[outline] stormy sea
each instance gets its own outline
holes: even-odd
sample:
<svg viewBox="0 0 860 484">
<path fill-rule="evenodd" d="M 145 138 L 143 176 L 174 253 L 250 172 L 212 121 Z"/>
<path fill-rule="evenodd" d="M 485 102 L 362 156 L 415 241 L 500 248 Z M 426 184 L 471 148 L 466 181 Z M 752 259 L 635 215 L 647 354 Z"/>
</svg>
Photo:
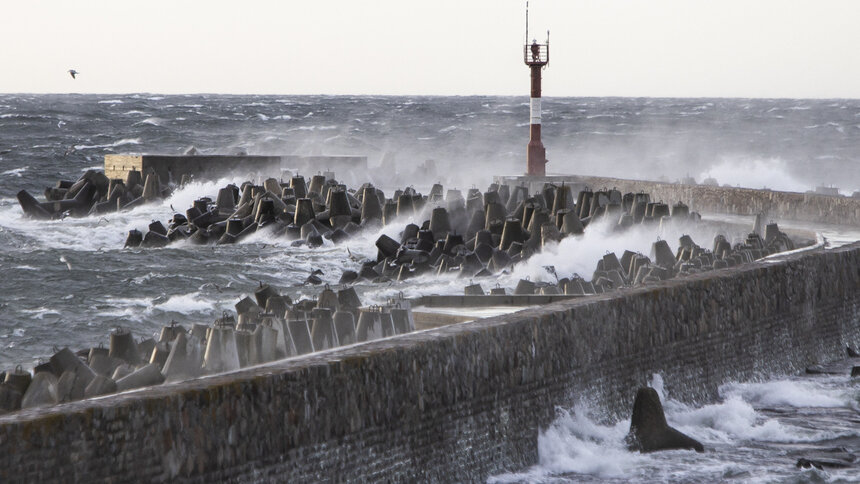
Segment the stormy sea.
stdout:
<svg viewBox="0 0 860 484">
<path fill-rule="evenodd" d="M 153 334 L 172 320 L 184 325 L 209 323 L 263 281 L 290 297 L 315 295 L 319 289 L 302 283 L 316 269 L 324 283 L 335 284 L 344 269 L 358 269 L 362 257 L 375 257 L 375 233 L 363 234 L 343 245 L 307 249 L 259 232 L 235 245 L 199 247 L 177 243 L 163 249 L 122 249 L 128 230 L 145 229 L 152 220 L 166 221 L 202 195 L 213 196 L 227 183 L 248 180 L 248 173 L 236 173 L 216 181 L 194 181 L 161 201 L 121 213 L 48 221 L 26 220 L 14 196 L 23 188 L 37 195 L 58 180 L 75 180 L 88 169 L 101 169 L 105 153 L 181 154 L 192 146 L 201 153 L 366 155 L 372 171 L 335 175 L 384 187 L 412 186 L 425 192 L 436 181 L 448 188 L 487 188 L 494 175 L 522 174 L 528 133 L 528 99 L 515 97 L 230 96 L 224 95 L 34 95 L 0 94 L 0 325 L 0 369 L 29 368 L 66 345 L 74 350 L 104 344 L 111 329 L 120 325 L 140 336 Z M 860 100 L 582 98 L 543 98 L 544 136 L 550 172 L 673 181 L 692 178 L 699 182 L 802 192 L 824 186 L 850 197 L 860 186 Z M 836 460 L 860 453 L 860 386 L 849 377 L 850 367 L 860 361 L 847 359 L 818 375 L 774 375 L 767 381 L 729 383 L 721 389 L 722 400 L 696 409 L 663 394 L 663 380 L 656 374 L 651 384 L 660 391 L 670 424 L 706 444 L 704 455 L 681 450 L 649 455 L 628 452 L 622 442 L 630 421 L 607 424 L 596 407 L 558 408 L 558 419 L 539 435 L 539 464 L 519 472 L 490 478 L 496 482 L 716 482 L 858 482 L 860 467 L 796 469 L 797 458 L 814 453 Z M 570 273 L 589 273 L 604 252 L 628 249 L 647 251 L 653 239 L 614 240 L 599 232 L 585 237 L 575 251 L 554 253 L 524 264 L 498 283 L 511 286 L 519 277 L 548 277 L 541 267 L 551 264 Z M 396 294 L 463 293 L 462 279 L 423 277 L 407 284 L 356 286 L 365 303 L 381 302 Z M 403 226 L 388 226 L 381 231 L 394 236 Z M 847 242 L 854 236 L 835 233 Z"/>
</svg>

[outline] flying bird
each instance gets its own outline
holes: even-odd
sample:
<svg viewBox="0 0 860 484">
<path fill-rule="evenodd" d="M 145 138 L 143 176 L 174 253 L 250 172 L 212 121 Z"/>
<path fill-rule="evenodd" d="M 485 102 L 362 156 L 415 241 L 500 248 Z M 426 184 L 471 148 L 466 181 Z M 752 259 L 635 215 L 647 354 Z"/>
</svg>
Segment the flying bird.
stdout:
<svg viewBox="0 0 860 484">
<path fill-rule="evenodd" d="M 75 79 L 77 74 L 79 72 L 73 69 L 68 70 L 68 71 L 72 78 Z"/>
</svg>

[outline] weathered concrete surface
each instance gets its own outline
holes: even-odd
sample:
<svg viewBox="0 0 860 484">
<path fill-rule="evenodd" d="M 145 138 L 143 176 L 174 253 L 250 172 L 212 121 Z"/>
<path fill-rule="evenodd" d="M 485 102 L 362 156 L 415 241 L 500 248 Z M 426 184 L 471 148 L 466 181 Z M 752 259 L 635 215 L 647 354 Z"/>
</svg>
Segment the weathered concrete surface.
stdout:
<svg viewBox="0 0 860 484">
<path fill-rule="evenodd" d="M 211 482 L 216 481 L 475 481 L 537 462 L 537 433 L 552 422 L 556 407 L 584 398 L 615 416 L 628 416 L 635 393 L 656 371 L 662 373 L 671 396 L 691 403 L 713 399 L 721 383 L 801 370 L 805 366 L 844 357 L 845 344 L 860 344 L 860 243 L 829 251 L 819 251 L 672 280 L 656 285 L 555 303 L 511 314 L 297 358 L 221 376 L 44 409 L 34 409 L 0 417 L 0 482 L 145 481 Z"/>
<path fill-rule="evenodd" d="M 184 174 L 199 178 L 212 178 L 230 173 L 240 173 L 244 171 L 273 171 L 285 168 L 307 170 L 314 173 L 323 170 L 364 172 L 367 168 L 367 158 L 363 156 L 306 156 L 292 155 L 270 156 L 240 155 L 151 155 L 105 154 L 105 174 L 108 178 L 125 180 L 129 171 L 136 170 L 145 175 L 151 170 L 157 174 L 164 184 L 172 180 L 178 184 Z"/>
<path fill-rule="evenodd" d="M 846 197 L 755 189 L 682 184 L 575 175 L 559 175 L 542 177 L 496 177 L 494 181 L 514 186 L 525 184 L 533 191 L 543 186 L 545 182 L 570 185 L 573 194 L 586 187 L 593 190 L 616 188 L 623 192 L 636 192 L 649 193 L 653 201 L 662 201 L 669 204 L 681 201 L 690 206 L 690 210 L 709 213 L 724 213 L 744 215 L 763 213 L 772 218 L 812 222 L 851 225 L 860 224 L 860 199 Z"/>
</svg>

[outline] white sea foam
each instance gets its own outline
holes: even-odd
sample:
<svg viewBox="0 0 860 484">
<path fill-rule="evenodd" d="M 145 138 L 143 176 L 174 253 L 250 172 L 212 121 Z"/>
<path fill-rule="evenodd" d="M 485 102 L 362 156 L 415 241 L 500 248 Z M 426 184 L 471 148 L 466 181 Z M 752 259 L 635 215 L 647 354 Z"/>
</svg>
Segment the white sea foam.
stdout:
<svg viewBox="0 0 860 484">
<path fill-rule="evenodd" d="M 557 418 L 549 428 L 539 434 L 538 441 L 539 464 L 523 472 L 496 476 L 487 481 L 494 483 L 523 482 L 541 482 L 552 476 L 573 473 L 588 475 L 600 478 L 621 478 L 631 475 L 636 468 L 649 461 L 649 457 L 628 451 L 624 443 L 624 438 L 629 428 L 629 421 L 620 421 L 614 425 L 600 425 L 590 418 L 588 406 L 580 405 L 571 410 L 559 410 Z"/>
<path fill-rule="evenodd" d="M 186 314 L 197 312 L 203 312 L 209 314 L 213 312 L 213 301 L 203 298 L 199 292 L 172 296 L 162 303 L 154 304 L 154 309 L 166 312 L 174 312 Z"/>
<path fill-rule="evenodd" d="M 857 434 L 797 427 L 763 415 L 752 406 L 768 400 L 767 395 L 780 401 L 790 401 L 797 405 L 836 403 L 831 389 L 813 382 L 776 381 L 757 384 L 732 384 L 724 386 L 721 393 L 729 395 L 721 402 L 694 408 L 667 397 L 661 375 L 655 375 L 650 384 L 660 395 L 669 424 L 703 443 L 707 449 L 704 455 L 684 450 L 651 454 L 630 453 L 623 442 L 631 422 L 625 419 L 610 425 L 597 423 L 587 406 L 577 405 L 571 410 L 559 410 L 556 421 L 538 436 L 539 463 L 523 472 L 494 476 L 489 482 L 553 482 L 557 479 L 575 481 L 578 474 L 593 479 L 616 479 L 646 482 L 686 476 L 683 480 L 726 478 L 737 476 L 754 477 L 757 466 L 740 462 L 729 462 L 723 454 L 730 448 L 743 455 L 757 455 L 762 444 L 784 445 L 818 441 Z M 799 397 L 802 392 L 810 393 L 812 397 Z"/>
<path fill-rule="evenodd" d="M 783 160 L 776 158 L 767 159 L 738 157 L 724 157 L 723 160 L 701 173 L 699 180 L 711 177 L 717 180 L 720 184 L 758 189 L 767 188 L 774 190 L 802 192 L 812 188 L 809 183 L 798 179 L 791 174 L 788 164 Z"/>
<path fill-rule="evenodd" d="M 758 414 L 751 404 L 736 396 L 732 396 L 720 403 L 708 405 L 698 408 L 690 408 L 676 402 L 668 401 L 666 407 L 668 421 L 681 431 L 705 443 L 732 443 L 739 440 L 746 440 L 787 443 L 816 441 L 826 437 L 833 437 L 833 433 L 823 433 L 781 424 L 778 420 L 768 419 Z"/>
<path fill-rule="evenodd" d="M 852 397 L 839 390 L 835 390 L 813 380 L 789 380 L 785 379 L 758 383 L 732 383 L 721 388 L 721 393 L 729 398 L 738 397 L 756 405 L 765 406 L 818 407 L 836 408 L 843 407 L 851 408 Z"/>
<path fill-rule="evenodd" d="M 641 455 L 632 453 L 625 448 L 623 440 L 629 429 L 629 421 L 621 421 L 612 426 L 604 426 L 596 423 L 589 417 L 587 408 L 579 406 L 571 412 L 562 411 L 554 424 L 538 437 L 538 447 L 541 467 L 554 474 L 574 472 L 605 477 L 621 477 L 645 459 Z"/>
<path fill-rule="evenodd" d="M 22 173 L 27 172 L 25 171 L 29 170 L 29 166 L 24 166 L 22 167 L 8 170 L 1 172 L 0 171 L 0 176 L 11 176 L 22 177 Z"/>
<path fill-rule="evenodd" d="M 140 138 L 124 138 L 112 143 L 96 145 L 76 145 L 73 147 L 77 150 L 94 149 L 107 148 L 111 148 L 128 145 L 136 145 L 141 143 Z"/>
<path fill-rule="evenodd" d="M 607 219 L 590 224 L 585 230 L 583 235 L 563 238 L 560 243 L 547 246 L 541 251 L 515 267 L 512 275 L 514 279 L 528 278 L 533 281 L 555 282 L 555 278 L 544 268 L 552 265 L 559 277 L 566 277 L 576 273 L 590 281 L 598 261 L 606 254 L 612 252 L 620 259 L 626 249 L 649 256 L 652 244 L 659 239 L 666 240 L 673 251 L 677 249 L 678 239 L 685 234 L 689 234 L 698 245 L 709 248 L 714 238 L 719 232 L 711 227 L 688 223 L 668 224 L 664 227 L 653 225 L 636 225 L 623 232 L 616 232 L 614 223 Z M 741 234 L 722 232 L 730 242 Z"/>
<path fill-rule="evenodd" d="M 135 126 L 139 125 L 143 125 L 162 126 L 167 123 L 166 119 L 158 117 L 150 117 L 141 121 L 134 123 Z"/>
</svg>

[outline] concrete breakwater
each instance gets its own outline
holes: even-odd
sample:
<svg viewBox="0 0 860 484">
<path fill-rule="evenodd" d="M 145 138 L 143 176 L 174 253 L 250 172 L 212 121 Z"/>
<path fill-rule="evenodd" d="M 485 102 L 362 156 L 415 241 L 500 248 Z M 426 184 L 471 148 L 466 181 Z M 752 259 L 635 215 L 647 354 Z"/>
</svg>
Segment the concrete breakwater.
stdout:
<svg viewBox="0 0 860 484">
<path fill-rule="evenodd" d="M 773 218 L 822 223 L 855 225 L 860 223 L 860 199 L 856 198 L 809 193 L 786 192 L 757 189 L 622 179 L 608 177 L 568 175 L 541 177 L 526 177 L 518 176 L 496 177 L 495 182 L 515 187 L 524 185 L 534 190 L 545 183 L 566 183 L 572 185 L 574 191 L 589 187 L 594 190 L 606 187 L 625 191 L 650 193 L 654 200 L 679 201 L 689 205 L 690 209 L 705 213 L 721 213 L 751 215 L 761 213 Z"/>
<path fill-rule="evenodd" d="M 395 191 L 391 199 L 368 182 L 353 191 L 330 175 L 314 175 L 308 184 L 303 176 L 293 175 L 287 183 L 271 177 L 258 186 L 248 180 L 240 186 L 231 184 L 219 189 L 217 198 L 199 197 L 184 214 L 176 213 L 166 226 L 160 220 L 151 223 L 146 234 L 136 229 L 129 231 L 125 246 L 151 248 L 181 241 L 197 244 L 233 244 L 259 231 L 313 248 L 323 245 L 325 238 L 339 244 L 368 228 L 375 230 L 392 223 L 410 221 L 396 239 L 384 234 L 376 240 L 377 258 L 365 260 L 360 269 L 343 271 L 340 283 L 404 281 L 424 274 L 455 275 L 465 278 L 486 278 L 508 273 L 519 263 L 568 238 L 580 237 L 595 224 L 606 224 L 618 234 L 639 227 L 690 229 L 701 223 L 700 216 L 683 203 L 672 205 L 653 201 L 648 193 L 623 193 L 618 190 L 579 191 L 574 197 L 569 185 L 545 184 L 532 193 L 523 186 L 510 190 L 507 185 L 492 184 L 484 193 L 473 187 L 464 195 L 457 189 L 445 191 L 441 184 L 434 184 L 427 196 L 410 187 Z M 570 294 L 589 294 L 645 282 L 653 282 L 681 275 L 731 266 L 794 248 L 794 242 L 774 224 L 763 225 L 759 220 L 751 235 L 733 244 L 723 235 L 716 236 L 710 249 L 697 245 L 689 235 L 681 237 L 676 255 L 664 240 L 653 243 L 650 257 L 627 250 L 620 259 L 613 254 L 601 260 L 591 281 L 573 280 L 556 274 L 557 286 L 540 289 Z"/>
<path fill-rule="evenodd" d="M 224 375 L 49 408 L 30 410 L 0 418 L 0 480 L 53 482 L 105 478 L 121 481 L 167 480 L 193 482 L 220 480 L 251 481 L 407 480 L 436 481 L 484 480 L 488 475 L 527 466 L 537 461 L 537 433 L 554 419 L 555 407 L 586 398 L 615 417 L 628 414 L 636 390 L 656 371 L 662 374 L 673 397 L 690 403 L 714 399 L 719 384 L 794 371 L 843 356 L 845 346 L 860 344 L 860 243 L 832 250 L 794 254 L 632 289 L 556 303 L 511 314 L 299 357 Z"/>
<path fill-rule="evenodd" d="M 289 357 L 415 331 L 414 321 L 407 301 L 397 301 L 388 306 L 363 307 L 354 288 L 344 288 L 336 292 L 327 286 L 316 299 L 303 299 L 294 303 L 288 296 L 283 296 L 270 286 L 261 284 L 254 293 L 254 299 L 246 296 L 235 305 L 237 317 L 227 310 L 211 326 L 195 323 L 191 329 L 172 323 L 163 327 L 157 338 L 146 338 L 136 342 L 130 329 L 117 328 L 111 333 L 109 347 L 99 346 L 74 352 L 67 347 L 57 351 L 49 360 L 36 366 L 32 375 L 18 366 L 15 370 L 0 374 L 0 414 L 14 411 L 76 401 L 171 382 L 181 382 L 207 375 L 232 371 Z"/>
<path fill-rule="evenodd" d="M 29 217 L 36 219 L 51 219 L 72 216 L 76 217 L 100 214 L 132 209 L 144 203 L 168 196 L 172 187 L 161 183 L 158 176 L 150 172 L 145 177 L 138 171 L 130 171 L 125 179 L 109 179 L 104 173 L 94 170 L 89 170 L 76 181 L 60 180 L 52 187 L 46 187 L 44 194 L 46 201 L 40 202 L 25 190 L 18 191 L 17 198 L 24 213 Z"/>
</svg>

